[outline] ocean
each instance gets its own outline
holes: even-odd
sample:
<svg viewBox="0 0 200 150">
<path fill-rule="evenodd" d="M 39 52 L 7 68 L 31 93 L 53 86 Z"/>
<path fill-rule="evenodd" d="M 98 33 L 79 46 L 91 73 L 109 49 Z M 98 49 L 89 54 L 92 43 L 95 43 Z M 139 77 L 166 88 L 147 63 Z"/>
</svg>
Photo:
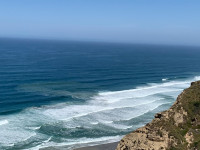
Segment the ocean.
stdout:
<svg viewBox="0 0 200 150">
<path fill-rule="evenodd" d="M 176 98 L 184 89 L 188 87 L 192 81 L 200 80 L 200 47 L 190 46 L 147 45 L 143 44 L 122 44 L 90 42 L 59 41 L 41 40 L 8 39 L 0 39 L 0 149 L 5 150 L 36 150 L 40 148 L 52 146 L 60 146 L 64 145 L 69 149 L 77 147 L 117 141 L 126 134 L 144 125 L 152 120 L 155 113 L 168 109 L 174 102 Z"/>
</svg>

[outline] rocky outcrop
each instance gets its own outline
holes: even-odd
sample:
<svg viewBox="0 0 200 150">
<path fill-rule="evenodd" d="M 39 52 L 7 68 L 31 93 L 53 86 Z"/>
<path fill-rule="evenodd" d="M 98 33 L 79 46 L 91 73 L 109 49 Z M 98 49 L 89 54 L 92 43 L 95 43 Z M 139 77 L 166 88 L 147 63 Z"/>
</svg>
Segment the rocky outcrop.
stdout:
<svg viewBox="0 0 200 150">
<path fill-rule="evenodd" d="M 198 82 L 193 82 L 189 88 L 184 90 L 178 97 L 176 101 L 170 109 L 166 111 L 156 114 L 154 119 L 149 123 L 144 126 L 125 136 L 119 143 L 116 150 L 174 150 L 200 150 L 200 81 L 196 81 Z"/>
</svg>

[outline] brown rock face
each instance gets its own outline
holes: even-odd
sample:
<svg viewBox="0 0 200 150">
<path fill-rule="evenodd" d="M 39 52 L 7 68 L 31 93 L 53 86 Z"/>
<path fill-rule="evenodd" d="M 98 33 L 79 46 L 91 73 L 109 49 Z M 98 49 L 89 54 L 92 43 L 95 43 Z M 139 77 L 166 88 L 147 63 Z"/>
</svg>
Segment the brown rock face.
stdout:
<svg viewBox="0 0 200 150">
<path fill-rule="evenodd" d="M 120 141 L 116 149 L 117 150 L 175 150 L 200 150 L 200 81 L 192 83 L 190 87 L 182 92 L 178 97 L 176 101 L 170 109 L 166 111 L 156 114 L 152 122 L 147 124 L 146 126 L 142 127 L 127 135 Z"/>
</svg>

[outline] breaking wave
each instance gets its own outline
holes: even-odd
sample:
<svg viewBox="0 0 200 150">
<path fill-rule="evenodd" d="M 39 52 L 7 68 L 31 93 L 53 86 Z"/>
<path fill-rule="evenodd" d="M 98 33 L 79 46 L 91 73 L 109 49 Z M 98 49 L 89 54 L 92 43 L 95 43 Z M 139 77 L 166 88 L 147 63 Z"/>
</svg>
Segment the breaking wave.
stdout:
<svg viewBox="0 0 200 150">
<path fill-rule="evenodd" d="M 0 124 L 1 128 L 0 133 L 0 147 L 5 148 L 13 147 L 14 148 L 22 149 L 22 145 L 29 148 L 26 149 L 38 149 L 42 147 L 61 145 L 66 145 L 69 147 L 76 145 L 81 141 L 85 144 L 113 140 L 119 140 L 120 137 L 138 127 L 146 123 L 146 118 L 152 119 L 152 113 L 157 112 L 170 107 L 179 93 L 184 89 L 188 87 L 192 81 L 200 80 L 200 76 L 196 76 L 196 77 L 182 81 L 181 80 L 167 81 L 160 83 L 150 83 L 146 86 L 140 87 L 133 89 L 118 91 L 109 91 L 105 92 L 101 91 L 95 95 L 90 95 L 88 100 L 84 103 L 78 104 L 59 103 L 59 104 L 40 107 L 34 107 L 26 109 L 19 113 L 4 116 L 0 116 Z M 58 94 L 63 94 L 60 90 Z M 53 94 L 57 94 L 55 90 Z M 45 92 L 44 88 L 42 92 Z"/>
</svg>

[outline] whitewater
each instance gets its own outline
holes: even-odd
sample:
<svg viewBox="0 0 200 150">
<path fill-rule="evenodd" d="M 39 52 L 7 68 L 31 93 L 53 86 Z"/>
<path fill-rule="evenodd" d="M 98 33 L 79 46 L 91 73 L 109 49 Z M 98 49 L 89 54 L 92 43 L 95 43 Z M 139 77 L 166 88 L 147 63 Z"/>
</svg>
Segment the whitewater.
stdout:
<svg viewBox="0 0 200 150">
<path fill-rule="evenodd" d="M 200 48 L 192 46 L 178 46 L 156 45 L 134 44 L 122 44 L 108 43 L 41 40 L 5 39 L 0 39 L 0 132 L 0 149 L 5 150 L 11 150 L 15 149 L 26 150 L 35 150 L 52 146 L 64 146 L 69 150 L 77 147 L 118 141 L 125 135 L 142 126 L 151 121 L 154 117 L 155 113 L 168 109 L 174 102 L 176 98 L 184 89 L 188 87 L 192 81 L 200 80 Z"/>
<path fill-rule="evenodd" d="M 132 89 L 117 91 L 100 91 L 96 94 L 91 96 L 84 104 L 76 104 L 62 103 L 45 105 L 41 107 L 30 107 L 18 113 L 7 115 L 0 115 L 0 149 L 8 149 L 13 147 L 20 148 L 23 144 L 23 149 L 37 149 L 52 146 L 68 146 L 69 149 L 80 146 L 87 145 L 117 141 L 125 134 L 143 125 L 152 119 L 154 113 L 161 111 L 168 108 L 172 105 L 176 98 L 182 91 L 184 89 L 188 87 L 192 81 L 200 80 L 200 76 L 183 80 L 163 80 L 159 83 L 149 83 L 144 86 L 142 86 Z M 40 92 L 46 92 L 40 89 Z M 56 94 L 56 90 L 52 93 Z M 59 90 L 58 94 L 60 94 Z"/>
</svg>

